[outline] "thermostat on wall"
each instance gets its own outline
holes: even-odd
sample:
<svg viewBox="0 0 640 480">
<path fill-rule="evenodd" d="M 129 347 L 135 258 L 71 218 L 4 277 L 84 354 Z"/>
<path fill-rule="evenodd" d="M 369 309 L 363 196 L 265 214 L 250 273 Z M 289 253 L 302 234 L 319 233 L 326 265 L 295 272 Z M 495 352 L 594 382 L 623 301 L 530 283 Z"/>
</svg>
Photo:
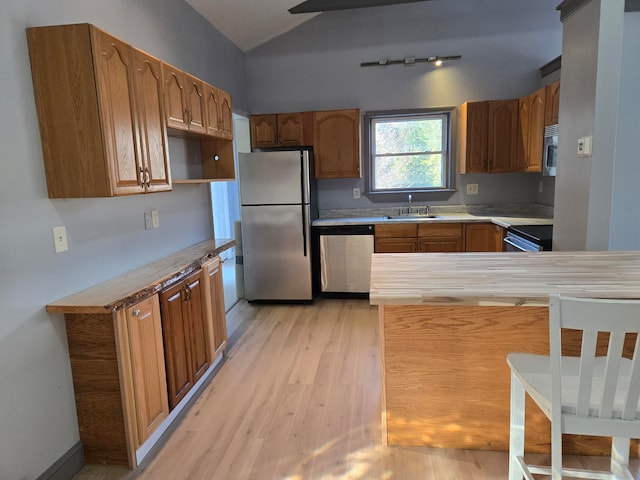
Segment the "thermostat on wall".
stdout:
<svg viewBox="0 0 640 480">
<path fill-rule="evenodd" d="M 586 136 L 578 139 L 578 143 L 577 152 L 578 155 L 584 157 L 590 157 L 592 154 L 592 136 Z"/>
</svg>

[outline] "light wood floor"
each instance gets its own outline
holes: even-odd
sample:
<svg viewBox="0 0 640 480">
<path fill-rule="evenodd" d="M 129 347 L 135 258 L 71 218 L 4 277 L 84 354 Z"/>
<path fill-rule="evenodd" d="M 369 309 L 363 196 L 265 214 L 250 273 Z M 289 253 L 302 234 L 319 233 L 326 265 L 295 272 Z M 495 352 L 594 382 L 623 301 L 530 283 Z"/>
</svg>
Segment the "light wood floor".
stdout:
<svg viewBox="0 0 640 480">
<path fill-rule="evenodd" d="M 363 300 L 317 300 L 314 305 L 254 305 L 241 301 L 228 313 L 229 319 L 241 325 L 232 336 L 228 357 L 206 389 L 158 453 L 133 472 L 120 468 L 87 465 L 73 480 L 186 479 L 194 480 L 349 479 L 415 480 L 419 479 L 456 480 L 460 479 L 483 480 L 507 479 L 507 455 L 503 452 L 494 452 L 392 447 L 380 445 L 380 352 L 376 309 Z M 606 468 L 607 459 L 595 457 L 568 457 L 565 464 L 580 468 Z M 549 462 L 547 456 L 539 455 L 528 459 L 541 463 Z"/>
</svg>

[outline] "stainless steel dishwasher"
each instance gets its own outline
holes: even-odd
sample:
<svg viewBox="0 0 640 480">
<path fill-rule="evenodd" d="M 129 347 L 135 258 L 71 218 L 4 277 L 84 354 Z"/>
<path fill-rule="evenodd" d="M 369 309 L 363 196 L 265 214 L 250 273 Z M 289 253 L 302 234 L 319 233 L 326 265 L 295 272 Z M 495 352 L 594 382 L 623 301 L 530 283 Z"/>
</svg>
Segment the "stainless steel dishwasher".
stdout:
<svg viewBox="0 0 640 480">
<path fill-rule="evenodd" d="M 374 225 L 347 225 L 345 226 L 323 226 L 318 228 L 320 252 L 320 286 L 322 294 L 343 294 L 347 296 L 365 296 L 369 294 L 371 265 L 371 257 L 374 250 Z"/>
</svg>

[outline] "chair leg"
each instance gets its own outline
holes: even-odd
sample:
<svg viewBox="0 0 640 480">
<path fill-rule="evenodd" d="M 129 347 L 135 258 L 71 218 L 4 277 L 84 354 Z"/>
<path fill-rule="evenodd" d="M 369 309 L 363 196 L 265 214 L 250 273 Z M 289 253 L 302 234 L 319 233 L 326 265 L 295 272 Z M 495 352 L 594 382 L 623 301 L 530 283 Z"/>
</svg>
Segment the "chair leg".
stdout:
<svg viewBox="0 0 640 480">
<path fill-rule="evenodd" d="M 552 412 L 551 429 L 551 469 L 552 471 L 551 480 L 562 480 L 562 439 L 561 414 L 555 415 L 559 418 L 554 418 L 554 412 Z"/>
<path fill-rule="evenodd" d="M 629 460 L 630 442 L 630 438 L 614 437 L 612 441 L 611 464 L 611 472 L 623 479 L 624 477 L 624 471 L 628 466 Z"/>
<path fill-rule="evenodd" d="M 517 458 L 524 456 L 524 435 L 525 413 L 525 390 L 518 378 L 512 371 L 511 381 L 510 418 L 510 434 L 509 457 L 509 480 L 523 480 L 523 474 Z"/>
</svg>

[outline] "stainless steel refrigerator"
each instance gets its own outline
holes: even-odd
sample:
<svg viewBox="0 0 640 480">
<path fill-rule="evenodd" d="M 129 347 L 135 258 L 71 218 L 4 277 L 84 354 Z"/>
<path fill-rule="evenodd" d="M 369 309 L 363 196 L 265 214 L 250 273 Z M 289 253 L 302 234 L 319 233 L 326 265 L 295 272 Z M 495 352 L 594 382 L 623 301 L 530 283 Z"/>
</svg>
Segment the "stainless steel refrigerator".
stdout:
<svg viewBox="0 0 640 480">
<path fill-rule="evenodd" d="M 315 182 L 313 178 L 312 152 L 307 150 L 240 153 L 238 157 L 242 223 L 242 234 L 245 292 L 247 300 L 307 301 L 313 299 L 311 236 L 311 223 L 317 216 Z"/>
</svg>

